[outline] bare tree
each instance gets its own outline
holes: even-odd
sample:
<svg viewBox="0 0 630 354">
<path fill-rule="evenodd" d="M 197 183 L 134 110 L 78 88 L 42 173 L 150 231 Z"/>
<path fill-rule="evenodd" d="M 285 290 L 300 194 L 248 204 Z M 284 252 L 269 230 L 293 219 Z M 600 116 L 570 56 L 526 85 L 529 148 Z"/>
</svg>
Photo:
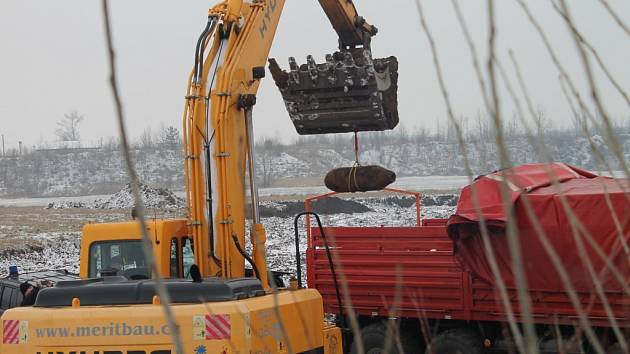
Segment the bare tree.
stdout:
<svg viewBox="0 0 630 354">
<path fill-rule="evenodd" d="M 512 117 L 509 121 L 506 122 L 506 134 L 507 138 L 511 139 L 515 139 L 516 138 L 521 134 L 521 130 L 519 121 L 517 115 L 517 113 L 514 113 Z"/>
<path fill-rule="evenodd" d="M 395 139 L 400 145 L 405 144 L 409 142 L 410 140 L 410 134 L 408 130 L 404 124 L 400 124 L 395 135 Z"/>
<path fill-rule="evenodd" d="M 181 144 L 181 139 L 180 134 L 178 129 L 172 126 L 167 127 L 163 128 L 160 134 L 160 141 L 161 145 L 165 146 L 168 148 L 174 149 Z"/>
<path fill-rule="evenodd" d="M 76 111 L 64 115 L 64 118 L 57 123 L 56 134 L 60 141 L 80 141 L 79 128 L 79 124 L 83 121 L 85 117 Z"/>
<path fill-rule="evenodd" d="M 150 127 L 147 127 L 142 133 L 140 136 L 139 140 L 139 144 L 140 148 L 146 149 L 150 149 L 154 147 L 155 141 L 154 133 Z"/>
<path fill-rule="evenodd" d="M 539 137 L 544 137 L 547 133 L 553 129 L 553 123 L 546 114 L 544 110 L 539 107 L 536 112 L 536 116 L 533 117 L 534 122 L 534 129 L 536 130 Z"/>
<path fill-rule="evenodd" d="M 262 187 L 268 187 L 271 185 L 274 175 L 275 171 L 274 160 L 274 156 L 279 155 L 282 148 L 280 143 L 277 139 L 265 137 L 260 141 L 256 144 L 256 154 L 261 164 L 262 168 Z"/>
<path fill-rule="evenodd" d="M 421 144 L 426 142 L 429 137 L 430 133 L 427 128 L 426 126 L 416 126 L 412 135 L 413 138 L 419 147 Z"/>
</svg>

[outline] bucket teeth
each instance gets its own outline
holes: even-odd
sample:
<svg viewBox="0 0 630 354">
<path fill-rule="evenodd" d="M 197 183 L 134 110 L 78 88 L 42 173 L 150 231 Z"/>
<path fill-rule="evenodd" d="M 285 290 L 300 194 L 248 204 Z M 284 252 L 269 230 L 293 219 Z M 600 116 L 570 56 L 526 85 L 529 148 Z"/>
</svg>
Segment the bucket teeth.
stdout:
<svg viewBox="0 0 630 354">
<path fill-rule="evenodd" d="M 293 57 L 288 58 L 289 62 L 290 69 L 292 72 L 296 72 L 300 69 L 299 68 L 297 64 L 296 59 Z"/>
<path fill-rule="evenodd" d="M 340 133 L 358 131 L 380 131 L 394 128 L 398 122 L 397 99 L 398 64 L 396 57 L 373 59 L 370 51 L 366 49 L 357 49 L 350 51 L 339 52 L 325 55 L 325 63 L 317 64 L 311 54 L 307 57 L 306 64 L 298 65 L 294 57 L 289 58 L 289 73 L 280 69 L 275 60 L 270 58 L 270 70 L 275 81 L 281 92 L 287 109 L 298 133 L 303 135 L 314 134 Z"/>
<path fill-rule="evenodd" d="M 307 64 L 311 79 L 311 81 L 315 84 L 316 84 L 319 78 L 318 69 L 317 65 L 312 55 L 308 55 L 307 58 Z"/>
<path fill-rule="evenodd" d="M 344 63 L 347 67 L 351 67 L 355 65 L 355 63 L 352 54 L 348 52 L 347 51 L 344 55 Z"/>
<path fill-rule="evenodd" d="M 289 64 L 291 73 L 289 82 L 290 86 L 292 84 L 299 85 L 300 83 L 300 79 L 299 68 L 295 58 L 290 56 L 289 60 Z"/>
</svg>

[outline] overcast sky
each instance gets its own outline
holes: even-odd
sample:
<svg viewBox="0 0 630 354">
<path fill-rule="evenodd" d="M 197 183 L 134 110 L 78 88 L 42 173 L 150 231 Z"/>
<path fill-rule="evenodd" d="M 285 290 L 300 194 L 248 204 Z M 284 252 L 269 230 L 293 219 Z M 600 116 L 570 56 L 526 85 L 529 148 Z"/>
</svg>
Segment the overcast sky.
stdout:
<svg viewBox="0 0 630 354">
<path fill-rule="evenodd" d="M 113 105 L 107 79 L 107 69 L 100 1 L 72 0 L 56 1 L 0 1 L 0 133 L 5 135 L 7 148 L 16 146 L 19 139 L 30 145 L 55 138 L 56 123 L 68 112 L 77 111 L 86 117 L 81 127 L 82 139 L 88 143 L 116 133 Z M 208 7 L 215 2 L 203 0 L 170 1 L 142 0 L 111 0 L 111 6 L 122 96 L 131 134 L 136 137 L 149 126 L 155 129 L 162 125 L 180 126 L 186 78 L 192 65 L 196 39 L 205 25 Z M 381 30 L 372 43 L 375 57 L 394 55 L 400 60 L 399 110 L 402 123 L 409 129 L 423 126 L 434 130 L 439 120 L 444 125 L 446 115 L 428 45 L 420 26 L 414 0 L 355 0 L 360 13 Z M 506 68 L 512 72 L 507 51 L 512 48 L 517 55 L 535 103 L 559 125 L 570 121 L 570 112 L 560 89 L 556 71 L 536 32 L 514 0 L 497 0 L 499 53 Z M 457 115 L 473 117 L 484 110 L 469 54 L 449 0 L 423 0 L 425 12 L 438 45 L 447 82 Z M 296 56 L 303 63 L 307 54 L 312 54 L 320 61 L 336 48 L 337 38 L 316 0 L 288 0 L 271 53 L 285 68 L 289 56 Z M 619 28 L 597 0 L 568 0 L 579 28 L 596 48 L 625 90 L 630 89 L 630 37 Z M 289 141 L 296 136 L 278 92 L 269 76 L 261 85 L 255 119 L 256 137 L 277 136 Z M 584 76 L 574 45 L 563 22 L 554 11 L 549 0 L 528 0 L 529 4 L 547 31 L 564 64 L 576 76 L 585 96 Z M 467 21 L 485 61 L 486 51 L 487 22 L 485 0 L 460 0 Z M 627 105 L 598 71 L 599 84 L 609 112 L 619 120 L 630 118 Z M 608 0 L 626 23 L 630 25 L 630 0 Z M 506 115 L 512 115 L 513 107 L 506 105 Z"/>
</svg>

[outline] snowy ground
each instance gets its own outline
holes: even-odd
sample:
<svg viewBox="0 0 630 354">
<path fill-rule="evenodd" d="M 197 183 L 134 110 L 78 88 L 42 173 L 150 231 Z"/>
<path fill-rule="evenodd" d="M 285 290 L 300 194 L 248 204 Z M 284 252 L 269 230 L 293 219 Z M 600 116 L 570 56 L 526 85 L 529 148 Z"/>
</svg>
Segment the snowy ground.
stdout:
<svg viewBox="0 0 630 354">
<path fill-rule="evenodd" d="M 81 228 L 86 223 L 116 222 L 130 219 L 130 208 L 134 205 L 128 187 L 111 196 L 93 197 L 80 200 L 48 200 L 45 206 L 30 207 L 0 206 L 0 275 L 5 275 L 10 265 L 18 265 L 21 272 L 48 269 L 66 269 L 72 272 L 78 272 Z M 362 198 L 345 198 L 346 202 L 332 200 L 326 205 L 319 205 L 324 226 L 396 226 L 416 224 L 416 212 L 414 200 L 406 197 L 370 195 Z M 304 207 L 299 200 L 274 200 L 261 201 L 262 223 L 266 226 L 268 236 L 267 249 L 269 269 L 294 272 L 295 267 L 293 217 Z M 182 201 L 166 190 L 143 188 L 143 196 L 149 208 L 149 213 L 159 218 L 183 216 Z M 424 195 L 422 211 L 422 218 L 445 218 L 454 212 L 456 197 L 452 195 Z M 301 251 L 306 249 L 306 238 L 301 237 Z M 325 213 L 331 210 L 335 213 Z"/>
<path fill-rule="evenodd" d="M 423 176 L 421 177 L 399 177 L 395 183 L 389 187 L 417 191 L 451 191 L 458 190 L 468 184 L 468 177 L 464 176 Z M 26 198 L 18 198 L 10 199 L 0 198 L 0 207 L 23 207 L 46 206 L 51 203 L 59 203 L 63 202 L 70 203 L 91 203 L 97 200 L 105 200 L 111 197 L 110 195 L 95 195 L 91 196 L 70 197 Z M 262 197 L 297 196 L 317 195 L 329 192 L 323 185 L 321 186 L 301 187 L 259 188 L 259 194 Z M 184 198 L 184 192 L 174 192 L 177 197 Z"/>
<path fill-rule="evenodd" d="M 320 215 L 323 226 L 416 226 L 416 211 L 415 206 L 405 207 L 393 205 L 380 197 L 356 200 L 372 209 L 373 211 L 361 213 Z M 270 269 L 295 273 L 296 268 L 294 238 L 293 217 L 269 217 L 262 220 L 266 228 L 268 236 L 267 245 L 268 263 Z M 455 206 L 428 206 L 421 209 L 422 218 L 446 218 L 455 212 Z M 306 245 L 305 225 L 301 223 L 300 249 L 302 253 L 302 264 L 306 264 L 304 253 Z"/>
</svg>

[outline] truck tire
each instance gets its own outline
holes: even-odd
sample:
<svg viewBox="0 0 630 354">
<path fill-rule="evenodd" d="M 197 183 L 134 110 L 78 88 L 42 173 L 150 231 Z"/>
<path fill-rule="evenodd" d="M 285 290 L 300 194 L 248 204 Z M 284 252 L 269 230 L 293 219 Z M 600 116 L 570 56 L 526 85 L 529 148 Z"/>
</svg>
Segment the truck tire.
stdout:
<svg viewBox="0 0 630 354">
<path fill-rule="evenodd" d="M 620 343 L 615 343 L 614 345 L 610 346 L 606 352 L 608 353 L 606 354 L 625 354 L 625 353 L 622 348 Z"/>
<path fill-rule="evenodd" d="M 444 331 L 434 338 L 431 343 L 430 352 L 433 354 L 478 354 L 482 353 L 482 344 L 481 339 L 475 332 L 468 329 L 459 328 L 457 329 L 452 329 Z"/>
<path fill-rule="evenodd" d="M 393 340 L 390 351 L 385 353 L 385 345 L 388 335 L 386 325 L 380 322 L 368 325 L 361 330 L 364 352 L 365 354 L 414 354 L 418 353 L 408 344 L 408 338 L 402 334 L 400 339 L 405 353 L 399 351 L 395 340 Z M 359 352 L 356 340 L 352 344 L 350 350 L 350 354 L 358 354 Z"/>
</svg>

